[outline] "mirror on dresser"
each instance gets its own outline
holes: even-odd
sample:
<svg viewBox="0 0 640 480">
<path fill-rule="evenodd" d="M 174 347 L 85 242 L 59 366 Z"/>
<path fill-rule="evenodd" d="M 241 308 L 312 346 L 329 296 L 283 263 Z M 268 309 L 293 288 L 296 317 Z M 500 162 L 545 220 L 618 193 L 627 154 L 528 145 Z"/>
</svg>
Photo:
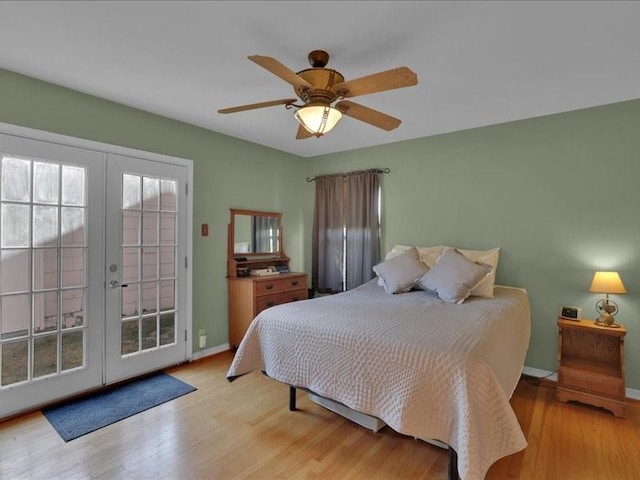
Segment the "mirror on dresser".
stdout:
<svg viewBox="0 0 640 480">
<path fill-rule="evenodd" d="M 228 253 L 227 270 L 229 301 L 229 342 L 232 350 L 236 349 L 254 317 L 263 310 L 280 304 L 307 299 L 307 273 L 289 271 L 290 258 L 285 254 L 283 246 L 282 215 L 276 212 L 236 209 L 230 209 L 230 221 L 228 227 Z"/>
</svg>

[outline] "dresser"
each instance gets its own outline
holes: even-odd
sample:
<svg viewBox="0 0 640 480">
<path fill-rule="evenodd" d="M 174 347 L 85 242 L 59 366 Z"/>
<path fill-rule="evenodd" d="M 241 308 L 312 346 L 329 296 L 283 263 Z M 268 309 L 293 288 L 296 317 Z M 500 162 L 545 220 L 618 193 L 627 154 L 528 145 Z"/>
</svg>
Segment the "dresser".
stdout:
<svg viewBox="0 0 640 480">
<path fill-rule="evenodd" d="M 281 217 L 281 213 L 249 210 L 230 209 L 230 221 L 228 231 L 228 253 L 227 268 L 229 323 L 229 343 L 232 350 L 236 350 L 253 319 L 264 309 L 277 305 L 307 299 L 307 273 L 289 271 L 290 258 L 284 253 Z M 266 270 L 273 270 L 281 273 L 259 275 Z"/>
<path fill-rule="evenodd" d="M 229 296 L 229 327 L 230 345 L 233 350 L 237 348 L 250 324 L 257 314 L 263 310 L 273 306 L 305 299 L 307 299 L 307 273 L 285 273 L 277 275 L 260 277 L 228 278 Z"/>
</svg>

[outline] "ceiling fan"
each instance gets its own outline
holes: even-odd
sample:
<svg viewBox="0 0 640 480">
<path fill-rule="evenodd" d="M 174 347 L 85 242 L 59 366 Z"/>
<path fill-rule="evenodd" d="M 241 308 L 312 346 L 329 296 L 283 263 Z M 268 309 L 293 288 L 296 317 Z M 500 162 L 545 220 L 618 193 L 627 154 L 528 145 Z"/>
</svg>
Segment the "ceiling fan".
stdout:
<svg viewBox="0 0 640 480">
<path fill-rule="evenodd" d="M 296 108 L 294 115 L 299 124 L 296 139 L 305 139 L 314 136 L 319 137 L 330 131 L 344 115 L 388 131 L 395 129 L 400 125 L 401 120 L 345 99 L 363 95 L 416 85 L 418 81 L 415 73 L 407 67 L 401 67 L 346 81 L 340 72 L 326 67 L 330 55 L 322 50 L 314 50 L 307 55 L 311 68 L 295 73 L 276 59 L 268 56 L 253 55 L 248 58 L 293 86 L 297 98 L 287 98 L 221 109 L 218 113 L 225 114 L 280 105 L 284 105 L 286 109 Z M 304 103 L 297 105 L 298 99 Z"/>
</svg>

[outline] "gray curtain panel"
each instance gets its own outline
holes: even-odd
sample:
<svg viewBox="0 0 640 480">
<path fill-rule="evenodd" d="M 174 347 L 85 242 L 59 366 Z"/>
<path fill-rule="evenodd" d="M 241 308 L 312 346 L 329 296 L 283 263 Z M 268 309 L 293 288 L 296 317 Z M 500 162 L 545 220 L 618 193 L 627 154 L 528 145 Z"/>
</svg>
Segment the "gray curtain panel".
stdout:
<svg viewBox="0 0 640 480">
<path fill-rule="evenodd" d="M 354 288 L 374 277 L 372 267 L 380 261 L 379 212 L 378 208 L 380 179 L 377 171 L 366 171 L 347 174 L 321 176 L 316 178 L 316 199 L 314 212 L 312 258 L 312 286 L 319 292 L 337 292 Z"/>
<path fill-rule="evenodd" d="M 277 221 L 274 217 L 258 216 L 252 216 L 252 252 L 257 253 L 274 253 L 277 249 Z"/>
<path fill-rule="evenodd" d="M 345 203 L 346 250 L 346 290 L 354 288 L 372 279 L 375 274 L 371 268 L 380 261 L 380 244 L 379 203 L 380 181 L 378 172 L 362 172 L 346 176 Z"/>
</svg>

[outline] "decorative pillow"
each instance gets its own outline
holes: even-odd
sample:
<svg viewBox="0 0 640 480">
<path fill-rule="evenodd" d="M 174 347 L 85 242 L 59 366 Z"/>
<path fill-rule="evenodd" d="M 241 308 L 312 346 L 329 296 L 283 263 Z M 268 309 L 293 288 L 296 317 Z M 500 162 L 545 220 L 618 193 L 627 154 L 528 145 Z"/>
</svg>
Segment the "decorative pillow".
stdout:
<svg viewBox="0 0 640 480">
<path fill-rule="evenodd" d="M 472 250 L 456 249 L 470 260 L 490 266 L 493 270 L 491 274 L 488 276 L 473 289 L 470 296 L 494 297 L 494 292 L 496 273 L 499 257 L 500 249 L 499 247 L 486 250 Z M 446 246 L 443 248 L 448 249 L 455 247 Z"/>
<path fill-rule="evenodd" d="M 397 256 L 378 264 L 373 267 L 374 272 L 378 274 L 384 285 L 382 285 L 387 293 L 393 294 L 407 292 L 413 287 L 417 280 L 421 278 L 429 269 L 425 264 L 413 257 L 411 253 L 407 253 Z"/>
<path fill-rule="evenodd" d="M 435 265 L 418 280 L 417 285 L 424 289 L 436 293 L 438 297 L 447 302 L 461 304 L 470 294 L 472 289 L 492 273 L 493 269 L 487 265 L 471 261 L 455 249 L 451 248 L 444 251 Z"/>
<path fill-rule="evenodd" d="M 416 247 L 417 249 L 420 261 L 421 261 L 431 268 L 435 265 L 438 259 L 444 250 L 444 245 L 439 245 L 431 247 Z"/>
<path fill-rule="evenodd" d="M 396 257 L 406 253 L 410 254 L 414 259 L 419 259 L 418 251 L 417 251 L 416 247 L 409 246 L 403 245 L 394 245 L 394 247 L 387 253 L 385 257 L 385 261 Z M 384 287 L 384 282 L 379 276 L 378 281 L 378 285 Z"/>
</svg>

